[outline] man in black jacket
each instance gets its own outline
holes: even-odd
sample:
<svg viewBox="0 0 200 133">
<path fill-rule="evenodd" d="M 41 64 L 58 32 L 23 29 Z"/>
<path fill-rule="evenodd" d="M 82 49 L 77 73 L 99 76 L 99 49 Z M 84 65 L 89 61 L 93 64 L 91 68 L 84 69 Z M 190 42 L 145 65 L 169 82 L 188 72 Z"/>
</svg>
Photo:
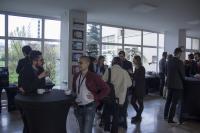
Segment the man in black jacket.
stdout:
<svg viewBox="0 0 200 133">
<path fill-rule="evenodd" d="M 174 52 L 174 57 L 168 61 L 167 66 L 167 81 L 168 93 L 166 102 L 164 112 L 164 118 L 168 120 L 168 123 L 175 123 L 173 120 L 173 119 L 175 115 L 176 110 L 176 106 L 179 100 L 181 99 L 183 90 L 183 83 L 185 75 L 184 72 L 184 65 L 182 61 L 180 59 L 182 52 L 183 51 L 179 48 L 176 48 Z"/>
<path fill-rule="evenodd" d="M 22 47 L 22 50 L 23 54 L 25 57 L 19 60 L 18 63 L 16 70 L 16 74 L 17 72 L 19 74 L 22 69 L 26 66 L 31 64 L 29 59 L 29 55 L 32 50 L 30 46 L 26 45 L 27 46 Z"/>
<path fill-rule="evenodd" d="M 26 94 L 30 94 L 37 93 L 37 89 L 40 88 L 44 88 L 45 86 L 45 82 L 44 78 L 49 75 L 47 71 L 46 73 L 43 69 L 41 72 L 41 68 L 43 68 L 44 61 L 42 55 L 43 54 L 39 51 L 32 51 L 30 54 L 30 59 L 31 65 L 28 65 L 25 67 L 23 69 L 20 73 L 19 77 L 21 82 L 21 89 L 22 93 Z"/>
<path fill-rule="evenodd" d="M 167 52 L 163 52 L 162 57 L 162 58 L 159 62 L 159 69 L 160 83 L 160 96 L 163 96 L 163 90 L 165 82 L 166 67 Z"/>
</svg>

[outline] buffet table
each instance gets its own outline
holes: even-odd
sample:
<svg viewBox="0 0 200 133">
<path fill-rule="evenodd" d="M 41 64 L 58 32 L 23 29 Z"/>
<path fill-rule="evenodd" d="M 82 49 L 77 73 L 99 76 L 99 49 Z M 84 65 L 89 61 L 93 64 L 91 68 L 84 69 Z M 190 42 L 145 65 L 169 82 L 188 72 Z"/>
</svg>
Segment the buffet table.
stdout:
<svg viewBox="0 0 200 133">
<path fill-rule="evenodd" d="M 27 121 L 27 125 L 29 130 L 29 133 L 66 133 L 66 123 L 68 111 L 70 107 L 74 100 L 74 97 L 69 95 L 70 96 L 65 95 L 64 90 L 51 90 L 53 91 L 43 94 L 38 94 L 26 96 L 19 94 L 15 97 L 16 102 L 17 106 L 22 109 L 24 114 Z"/>
<path fill-rule="evenodd" d="M 145 77 L 145 83 L 146 93 L 147 95 L 150 91 L 151 93 L 154 92 L 158 92 L 159 90 L 160 80 L 159 75 L 155 74 L 156 75 L 152 75 L 146 74 Z"/>
<path fill-rule="evenodd" d="M 200 80 L 195 78 L 190 77 L 186 77 L 185 80 L 184 84 L 184 88 L 183 99 L 181 109 L 182 115 L 181 115 L 183 119 L 191 118 L 200 119 Z"/>
</svg>

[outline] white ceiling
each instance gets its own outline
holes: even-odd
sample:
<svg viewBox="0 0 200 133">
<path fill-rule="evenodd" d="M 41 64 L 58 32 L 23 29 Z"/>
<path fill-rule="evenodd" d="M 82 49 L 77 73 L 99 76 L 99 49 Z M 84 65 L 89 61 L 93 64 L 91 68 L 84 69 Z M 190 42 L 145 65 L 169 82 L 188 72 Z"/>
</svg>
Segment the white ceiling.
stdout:
<svg viewBox="0 0 200 133">
<path fill-rule="evenodd" d="M 31 14 L 40 15 L 59 17 L 65 10 L 70 9 L 75 9 L 87 11 L 88 15 L 88 22 L 97 22 L 115 25 L 145 29 L 162 32 L 168 31 L 170 30 L 183 28 L 188 30 L 187 34 L 196 37 L 200 37 L 200 23 L 193 25 L 188 23 L 197 23 L 200 19 L 200 0 L 0 0 L 0 10 Z M 135 10 L 139 5 L 144 4 L 150 4 L 154 7 L 157 9 L 147 12 L 138 12 Z"/>
</svg>

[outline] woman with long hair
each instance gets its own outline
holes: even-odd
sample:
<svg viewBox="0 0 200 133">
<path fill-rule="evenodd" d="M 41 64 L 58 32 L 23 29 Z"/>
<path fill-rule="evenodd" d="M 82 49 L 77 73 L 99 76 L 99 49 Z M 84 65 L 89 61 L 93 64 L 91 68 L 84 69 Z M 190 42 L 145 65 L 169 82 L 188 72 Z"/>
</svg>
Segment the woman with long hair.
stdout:
<svg viewBox="0 0 200 133">
<path fill-rule="evenodd" d="M 141 57 L 137 55 L 136 56 L 135 55 L 133 59 L 133 63 L 135 66 L 135 70 L 132 76 L 133 82 L 133 92 L 132 96 L 131 103 L 136 112 L 136 116 L 131 118 L 133 119 L 131 121 L 132 123 L 139 122 L 140 122 L 142 118 L 142 115 L 141 117 L 143 110 L 144 106 L 143 104 L 143 100 L 145 92 L 145 69 L 142 64 Z"/>
</svg>

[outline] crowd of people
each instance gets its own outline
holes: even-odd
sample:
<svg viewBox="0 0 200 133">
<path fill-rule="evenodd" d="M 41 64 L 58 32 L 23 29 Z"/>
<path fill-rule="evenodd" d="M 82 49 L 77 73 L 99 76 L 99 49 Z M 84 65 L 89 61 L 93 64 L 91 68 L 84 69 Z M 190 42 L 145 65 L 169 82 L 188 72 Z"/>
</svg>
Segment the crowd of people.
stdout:
<svg viewBox="0 0 200 133">
<path fill-rule="evenodd" d="M 168 121 L 170 123 L 176 123 L 174 120 L 175 113 L 176 111 L 176 107 L 179 101 L 181 104 L 183 94 L 185 77 L 195 77 L 199 78 L 200 70 L 200 53 L 198 52 L 197 52 L 193 54 L 192 53 L 188 55 L 188 60 L 183 61 L 181 60 L 182 52 L 183 52 L 181 48 L 176 48 L 174 51 L 174 56 L 172 55 L 167 55 L 167 52 L 163 52 L 162 58 L 159 62 L 159 66 L 160 84 L 160 95 L 166 98 L 166 102 L 164 112 L 164 119 Z M 181 113 L 179 113 L 178 119 L 180 124 L 183 122 L 181 118 Z"/>
<path fill-rule="evenodd" d="M 131 103 L 136 112 L 136 116 L 132 117 L 131 123 L 136 123 L 142 121 L 142 114 L 144 106 L 143 101 L 145 90 L 145 69 L 142 65 L 142 61 L 140 56 L 136 55 L 133 58 L 133 62 L 128 61 L 125 57 L 125 51 L 119 51 L 118 56 L 113 58 L 111 67 L 109 67 L 104 64 L 105 58 L 104 56 L 101 56 L 97 59 L 93 57 L 85 56 L 80 57 L 79 64 L 80 68 L 80 72 L 75 75 L 73 79 L 73 92 L 77 95 L 76 99 L 76 103 L 74 107 L 75 111 L 75 115 L 78 120 L 79 125 L 81 133 L 91 133 L 93 124 L 95 117 L 95 113 L 101 112 L 100 115 L 101 122 L 98 124 L 103 128 L 105 132 L 116 132 L 116 130 L 123 131 L 127 130 L 127 119 L 128 97 L 129 93 L 132 96 Z M 136 65 L 135 66 L 135 70 L 134 72 L 132 64 Z"/>
<path fill-rule="evenodd" d="M 117 57 L 114 57 L 110 67 L 104 64 L 105 59 L 104 55 L 97 58 L 86 56 L 81 56 L 79 60 L 79 72 L 73 75 L 73 83 L 72 90 L 76 97 L 74 104 L 74 113 L 78 121 L 81 133 L 92 133 L 92 129 L 95 117 L 95 114 L 99 114 L 100 121 L 99 125 L 103 128 L 105 132 L 111 132 L 115 133 L 118 129 L 121 133 L 127 129 L 127 110 L 129 102 L 128 97 L 131 96 L 131 104 L 136 112 L 136 116 L 132 117 L 131 123 L 137 123 L 142 121 L 142 114 L 144 107 L 143 101 L 145 93 L 145 68 L 143 67 L 141 57 L 137 55 L 134 55 L 132 62 L 128 61 L 125 57 L 125 51 L 120 51 Z M 175 123 L 173 119 L 174 119 L 177 103 L 181 99 L 183 92 L 183 84 L 185 76 L 194 76 L 200 72 L 200 53 L 190 54 L 189 53 L 188 60 L 184 62 L 180 59 L 182 52 L 182 48 L 176 48 L 174 51 L 174 55 L 168 55 L 167 52 L 163 52 L 162 58 L 159 62 L 160 92 L 160 96 L 167 95 L 164 113 L 164 118 L 170 123 Z M 37 93 L 37 89 L 45 87 L 45 78 L 50 74 L 43 68 L 44 60 L 40 51 L 33 50 L 28 46 L 23 46 L 22 51 L 25 57 L 23 59 L 19 60 L 16 71 L 19 75 L 18 82 L 18 86 L 20 93 L 27 95 Z M 27 133 L 26 121 L 22 110 L 20 110 L 24 124 L 24 133 Z M 166 86 L 167 91 L 163 90 Z M 135 69 L 133 72 L 133 64 Z M 182 123 L 181 118 L 179 122 Z"/>
</svg>

